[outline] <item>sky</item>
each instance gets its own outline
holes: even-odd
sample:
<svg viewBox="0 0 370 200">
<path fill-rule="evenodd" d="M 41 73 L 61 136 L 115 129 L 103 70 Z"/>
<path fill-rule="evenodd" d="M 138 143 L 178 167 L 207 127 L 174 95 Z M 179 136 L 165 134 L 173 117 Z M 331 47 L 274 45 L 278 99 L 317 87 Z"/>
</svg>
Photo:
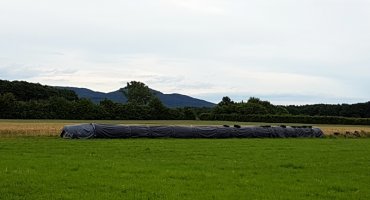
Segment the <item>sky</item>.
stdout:
<svg viewBox="0 0 370 200">
<path fill-rule="evenodd" d="M 109 92 L 125 86 L 127 82 L 134 80 L 143 82 L 152 88 L 165 93 L 180 93 L 217 103 L 226 95 L 236 101 L 246 100 L 252 96 L 267 100 L 275 104 L 355 103 L 370 101 L 370 0 L 134 0 L 62 0 L 0 0 L 0 79 L 11 80 L 22 80 L 56 86 L 72 86 L 89 88 L 96 91 Z"/>
</svg>

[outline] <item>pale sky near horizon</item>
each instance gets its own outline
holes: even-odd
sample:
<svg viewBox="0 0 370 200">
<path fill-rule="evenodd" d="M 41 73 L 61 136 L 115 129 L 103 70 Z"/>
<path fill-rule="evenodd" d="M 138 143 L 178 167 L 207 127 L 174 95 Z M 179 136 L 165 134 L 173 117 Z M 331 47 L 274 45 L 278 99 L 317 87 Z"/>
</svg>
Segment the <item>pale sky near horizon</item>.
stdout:
<svg viewBox="0 0 370 200">
<path fill-rule="evenodd" d="M 57 86 L 86 87 L 97 91 L 108 92 L 116 90 L 132 80 L 142 81 L 154 89 L 167 93 L 180 93 L 218 103 L 223 96 L 228 96 L 237 101 L 245 100 L 252 96 L 259 97 L 277 104 L 338 103 L 370 102 L 370 0 L 174 0 L 107 0 L 103 1 L 91 0 L 65 0 L 61 1 L 45 0 L 0 0 L 0 79 L 13 80 L 22 80 Z"/>
</svg>

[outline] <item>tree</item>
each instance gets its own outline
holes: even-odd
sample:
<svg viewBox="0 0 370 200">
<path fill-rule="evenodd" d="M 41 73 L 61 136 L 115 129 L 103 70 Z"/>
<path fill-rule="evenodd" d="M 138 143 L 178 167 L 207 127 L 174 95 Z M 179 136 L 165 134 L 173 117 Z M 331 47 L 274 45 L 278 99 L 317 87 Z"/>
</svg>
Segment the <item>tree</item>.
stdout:
<svg viewBox="0 0 370 200">
<path fill-rule="evenodd" d="M 153 94 L 150 90 L 149 87 L 144 84 L 145 83 L 134 81 L 130 81 L 132 82 L 128 82 L 126 87 L 125 88 L 121 90 L 126 97 L 128 103 L 140 105 L 148 105 L 149 102 L 154 95 Z"/>
<path fill-rule="evenodd" d="M 73 101 L 69 101 L 66 99 L 62 97 L 58 97 L 54 96 L 50 98 L 49 99 L 45 104 L 48 105 L 48 109 L 47 109 L 50 115 L 49 116 L 50 118 L 57 119 L 69 119 L 73 117 L 71 114 Z"/>
<path fill-rule="evenodd" d="M 111 100 L 107 99 L 102 100 L 104 101 L 100 101 L 99 105 L 102 113 L 103 114 L 102 118 L 107 119 L 112 119 L 110 120 L 119 119 L 118 112 L 120 110 L 119 108 L 119 104 L 115 103 Z"/>
<path fill-rule="evenodd" d="M 226 96 L 222 98 L 222 101 L 217 105 L 222 106 L 226 106 L 236 103 L 234 102 L 227 96 Z"/>
<path fill-rule="evenodd" d="M 194 110 L 192 108 L 186 107 L 184 108 L 183 109 L 184 119 L 189 120 L 194 120 L 196 119 L 196 115 Z"/>
<path fill-rule="evenodd" d="M 153 119 L 162 120 L 167 118 L 168 117 L 169 109 L 163 105 L 163 103 L 156 97 L 152 97 L 148 105 L 149 109 L 150 118 Z"/>
<path fill-rule="evenodd" d="M 6 93 L 2 95 L 0 93 L 0 117 L 3 118 L 14 118 L 16 113 L 16 100 L 15 96 L 11 93 Z"/>
<path fill-rule="evenodd" d="M 244 115 L 255 114 L 268 114 L 268 113 L 267 109 L 263 106 L 259 104 L 255 103 L 241 103 L 237 105 L 239 106 L 238 107 L 237 112 L 240 114 Z"/>
<path fill-rule="evenodd" d="M 73 113 L 76 119 L 98 119 L 101 117 L 100 112 L 98 105 L 94 104 L 91 100 L 82 98 L 83 99 L 78 100 L 74 105 L 74 109 L 73 107 L 72 112 Z"/>
<path fill-rule="evenodd" d="M 255 97 L 251 97 L 247 102 L 247 104 L 255 105 L 259 105 L 263 107 L 266 111 L 267 113 L 264 114 L 282 115 L 285 114 L 289 114 L 288 110 L 280 106 L 276 106 L 270 103 L 269 101 L 265 101 L 261 100 L 260 99 Z"/>
</svg>

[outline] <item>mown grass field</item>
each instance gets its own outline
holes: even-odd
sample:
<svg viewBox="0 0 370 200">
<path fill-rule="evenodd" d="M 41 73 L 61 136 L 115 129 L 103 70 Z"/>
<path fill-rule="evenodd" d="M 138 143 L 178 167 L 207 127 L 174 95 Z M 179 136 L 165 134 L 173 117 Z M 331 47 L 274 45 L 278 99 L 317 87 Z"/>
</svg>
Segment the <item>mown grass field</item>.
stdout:
<svg viewBox="0 0 370 200">
<path fill-rule="evenodd" d="M 133 139 L 111 140 L 67 140 L 56 137 L 64 124 L 83 123 L 79 121 L 64 121 L 0 120 L 0 199 L 370 199 L 370 139 L 335 139 L 331 138 L 317 139 Z M 229 122 L 165 121 L 106 121 L 103 123 L 138 124 L 162 124 L 205 125 L 234 124 Z M 369 127 L 345 126 L 327 126 L 327 128 L 344 130 L 359 131 Z M 252 124 L 238 123 L 244 125 Z"/>
</svg>

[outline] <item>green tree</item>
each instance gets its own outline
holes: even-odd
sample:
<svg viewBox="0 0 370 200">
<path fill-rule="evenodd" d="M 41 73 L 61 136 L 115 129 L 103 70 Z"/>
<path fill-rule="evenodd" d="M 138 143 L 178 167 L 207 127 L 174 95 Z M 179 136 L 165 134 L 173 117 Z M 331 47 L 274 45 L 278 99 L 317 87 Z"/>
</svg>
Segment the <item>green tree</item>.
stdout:
<svg viewBox="0 0 370 200">
<path fill-rule="evenodd" d="M 239 104 L 238 105 L 238 110 L 237 108 L 238 113 L 243 114 L 241 115 L 258 114 L 268 114 L 268 112 L 265 107 L 259 104 L 255 103 L 241 103 Z"/>
<path fill-rule="evenodd" d="M 276 106 L 272 104 L 268 101 L 263 101 L 258 98 L 252 97 L 248 100 L 247 104 L 258 105 L 262 106 L 266 111 L 267 113 L 264 114 L 269 114 L 280 115 L 289 114 L 288 110 L 284 108 L 281 106 Z"/>
<path fill-rule="evenodd" d="M 156 97 L 152 97 L 148 105 L 149 109 L 150 118 L 153 119 L 162 120 L 167 118 L 169 113 L 169 109 L 163 105 L 163 104 L 160 100 L 160 99 Z"/>
<path fill-rule="evenodd" d="M 68 100 L 62 97 L 60 97 L 52 96 L 45 104 L 49 105 L 48 106 L 48 111 L 50 114 L 50 118 L 57 119 L 68 119 L 73 117 L 72 115 L 71 117 L 72 105 L 72 101 L 68 101 Z"/>
<path fill-rule="evenodd" d="M 195 120 L 196 118 L 196 116 L 195 111 L 191 108 L 187 107 L 186 106 L 183 110 L 184 119 L 189 120 Z"/>
<path fill-rule="evenodd" d="M 107 99 L 102 100 L 104 101 L 100 101 L 99 105 L 102 113 L 103 114 L 102 118 L 107 119 L 112 119 L 110 120 L 119 119 L 119 115 L 118 114 L 120 110 L 119 108 L 119 104 L 115 103 L 111 100 Z"/>
<path fill-rule="evenodd" d="M 222 101 L 217 105 L 222 106 L 227 106 L 235 103 L 235 102 L 231 100 L 228 96 L 226 96 L 222 98 Z"/>
<path fill-rule="evenodd" d="M 82 98 L 74 103 L 74 108 L 72 109 L 72 113 L 73 113 L 76 119 L 100 119 L 101 114 L 99 108 L 99 106 L 95 105 L 91 100 Z"/>
<path fill-rule="evenodd" d="M 149 87 L 144 84 L 145 83 L 134 81 L 130 81 L 132 82 L 128 82 L 126 87 L 123 89 L 122 90 L 123 94 L 126 96 L 128 104 L 129 103 L 140 105 L 148 105 L 149 102 L 154 95 L 153 94 L 150 90 Z"/>
<path fill-rule="evenodd" d="M 16 106 L 16 100 L 15 96 L 11 93 L 6 93 L 2 95 L 0 93 L 0 117 L 3 118 L 16 118 L 15 113 L 16 115 L 16 110 L 15 112 Z"/>
</svg>

